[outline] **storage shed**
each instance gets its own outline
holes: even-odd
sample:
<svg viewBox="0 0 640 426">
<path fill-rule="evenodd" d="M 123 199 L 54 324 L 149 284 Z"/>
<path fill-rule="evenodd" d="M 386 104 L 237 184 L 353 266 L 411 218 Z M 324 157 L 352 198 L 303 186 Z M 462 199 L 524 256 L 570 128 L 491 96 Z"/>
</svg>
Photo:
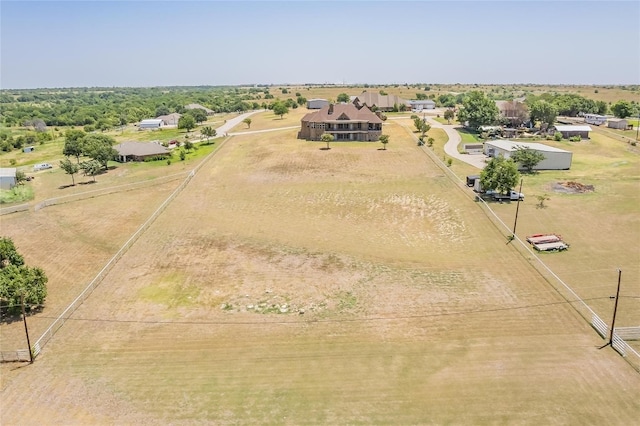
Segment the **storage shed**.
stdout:
<svg viewBox="0 0 640 426">
<path fill-rule="evenodd" d="M 145 119 L 140 122 L 138 126 L 140 130 L 147 129 L 157 129 L 161 128 L 164 124 L 163 120 L 161 119 Z"/>
<path fill-rule="evenodd" d="M 584 139 L 589 139 L 589 134 L 592 130 L 591 126 L 585 125 L 558 125 L 551 129 L 555 129 L 552 133 L 556 131 L 562 133 L 563 138 L 567 139 L 574 136 L 579 136 Z"/>
<path fill-rule="evenodd" d="M 321 109 L 329 105 L 329 101 L 325 99 L 317 98 L 313 99 L 308 100 L 307 104 L 307 108 L 310 109 Z"/>
<path fill-rule="evenodd" d="M 436 105 L 435 101 L 431 100 L 409 100 L 408 102 L 410 105 L 413 112 L 419 112 L 419 111 L 435 109 Z"/>
<path fill-rule="evenodd" d="M 607 127 L 622 130 L 626 130 L 630 128 L 631 127 L 626 119 L 612 118 L 607 120 Z"/>
<path fill-rule="evenodd" d="M 0 189 L 5 190 L 9 190 L 16 186 L 17 182 L 16 178 L 16 174 L 17 168 L 0 168 Z"/>
<path fill-rule="evenodd" d="M 542 153 L 546 158 L 533 168 L 535 170 L 566 170 L 570 169 L 572 158 L 572 152 L 557 148 L 537 143 L 527 143 L 515 142 L 507 140 L 493 140 L 485 142 L 485 154 L 491 157 L 496 157 L 500 155 L 506 158 L 510 158 L 512 154 L 521 147 Z"/>
</svg>

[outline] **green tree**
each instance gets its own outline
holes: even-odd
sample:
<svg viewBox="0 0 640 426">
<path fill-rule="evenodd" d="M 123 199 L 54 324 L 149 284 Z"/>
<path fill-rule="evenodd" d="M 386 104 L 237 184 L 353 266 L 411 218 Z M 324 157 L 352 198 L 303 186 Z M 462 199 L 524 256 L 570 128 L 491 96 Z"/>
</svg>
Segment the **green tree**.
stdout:
<svg viewBox="0 0 640 426">
<path fill-rule="evenodd" d="M 323 133 L 321 136 L 321 141 L 325 142 L 327 145 L 326 149 L 330 149 L 330 142 L 334 141 L 334 138 L 332 134 L 328 133 Z"/>
<path fill-rule="evenodd" d="M 349 95 L 345 93 L 341 93 L 336 97 L 337 102 L 340 102 L 349 103 L 350 99 Z"/>
<path fill-rule="evenodd" d="M 467 122 L 469 127 L 476 129 L 480 126 L 493 124 L 496 120 L 499 112 L 495 102 L 487 97 L 483 92 L 477 91 L 471 91 L 464 99 L 458 115 L 458 120 L 462 123 Z"/>
<path fill-rule="evenodd" d="M 418 117 L 414 118 L 414 125 L 416 129 L 416 132 L 420 132 L 423 126 L 424 122 L 422 118 Z"/>
<path fill-rule="evenodd" d="M 516 185 L 520 178 L 516 163 L 510 159 L 506 159 L 501 155 L 491 159 L 481 173 L 480 178 L 481 183 L 484 190 L 496 190 L 501 193 L 506 193 Z"/>
<path fill-rule="evenodd" d="M 67 158 L 63 159 L 65 160 L 60 161 L 60 167 L 64 170 L 66 174 L 69 174 L 72 178 L 72 186 L 75 186 L 75 181 L 74 176 L 79 170 L 80 169 L 78 164 L 77 163 L 73 163 Z"/>
<path fill-rule="evenodd" d="M 108 168 L 108 161 L 112 160 L 116 157 L 117 152 L 113 147 L 115 140 L 109 136 L 98 134 L 91 134 L 84 137 L 84 147 L 85 155 L 98 162 L 106 171 Z"/>
<path fill-rule="evenodd" d="M 443 115 L 444 117 L 448 122 L 450 124 L 455 115 L 454 111 L 451 109 L 446 109 Z"/>
<path fill-rule="evenodd" d="M 302 106 L 303 105 L 307 102 L 307 99 L 304 97 L 300 95 L 298 95 L 296 100 L 298 104 L 298 105 Z"/>
<path fill-rule="evenodd" d="M 198 124 L 206 121 L 207 119 L 207 115 L 206 111 L 200 108 L 189 109 L 185 114 L 186 115 L 191 115 Z"/>
<path fill-rule="evenodd" d="M 450 94 L 443 94 L 438 96 L 437 100 L 439 105 L 446 108 L 454 108 L 456 104 L 456 98 L 454 95 Z"/>
<path fill-rule="evenodd" d="M 24 264 L 24 258 L 18 252 L 12 240 L 3 236 L 0 240 L 0 312 L 4 318 L 7 315 L 15 315 L 21 311 L 21 300 L 24 296 L 25 309 L 29 311 L 34 307 L 42 306 L 47 296 L 47 291 L 46 287 L 47 279 L 46 275 L 42 269 L 35 267 L 29 267 Z"/>
<path fill-rule="evenodd" d="M 93 178 L 93 182 L 97 182 L 95 176 L 100 173 L 102 168 L 102 164 L 97 160 L 91 160 L 80 163 L 79 167 L 83 172 L 85 176 L 90 176 Z"/>
<path fill-rule="evenodd" d="M 68 156 L 72 156 L 76 157 L 78 164 L 80 156 L 83 154 L 84 137 L 87 135 L 84 131 L 72 129 L 66 131 L 65 136 L 65 142 L 63 150 L 63 155 Z"/>
<path fill-rule="evenodd" d="M 16 170 L 15 175 L 16 183 L 19 184 L 23 184 L 26 180 L 27 177 L 26 176 L 25 172 L 22 170 Z"/>
<path fill-rule="evenodd" d="M 191 141 L 187 140 L 184 143 L 184 147 L 187 152 L 189 152 L 194 148 L 194 144 Z"/>
<path fill-rule="evenodd" d="M 379 139 L 380 141 L 383 145 L 383 149 L 386 150 L 386 146 L 389 142 L 389 136 L 385 134 L 382 134 Z"/>
<path fill-rule="evenodd" d="M 206 126 L 201 129 L 201 134 L 207 138 L 207 144 L 208 144 L 211 137 L 215 137 L 217 134 L 216 130 L 209 126 Z"/>
<path fill-rule="evenodd" d="M 555 105 L 552 104 L 543 100 L 539 100 L 534 102 L 530 106 L 530 117 L 532 122 L 540 121 L 540 122 L 549 126 L 554 124 L 558 114 L 558 111 Z"/>
<path fill-rule="evenodd" d="M 520 163 L 525 170 L 530 173 L 532 172 L 534 167 L 546 158 L 541 152 L 527 148 L 522 146 L 518 146 L 515 152 L 513 152 L 510 158 L 516 163 Z"/>
<path fill-rule="evenodd" d="M 615 117 L 620 118 L 626 118 L 632 116 L 634 112 L 634 109 L 631 103 L 625 100 L 620 100 L 613 104 L 610 108 Z"/>
<path fill-rule="evenodd" d="M 248 126 L 249 130 L 252 122 L 251 118 L 246 118 L 243 120 L 243 124 L 244 123 Z"/>
<path fill-rule="evenodd" d="M 286 114 L 289 112 L 288 107 L 283 103 L 281 102 L 277 102 L 273 104 L 273 110 L 274 114 L 279 115 L 282 119 L 284 114 Z"/>
<path fill-rule="evenodd" d="M 196 123 L 195 119 L 192 115 L 188 114 L 183 114 L 178 121 L 178 128 L 181 129 L 186 129 L 189 134 L 190 130 L 196 127 Z"/>
<path fill-rule="evenodd" d="M 605 115 L 608 111 L 609 108 L 607 103 L 604 101 L 596 101 L 596 104 L 598 109 L 596 113 L 601 115 Z"/>
</svg>

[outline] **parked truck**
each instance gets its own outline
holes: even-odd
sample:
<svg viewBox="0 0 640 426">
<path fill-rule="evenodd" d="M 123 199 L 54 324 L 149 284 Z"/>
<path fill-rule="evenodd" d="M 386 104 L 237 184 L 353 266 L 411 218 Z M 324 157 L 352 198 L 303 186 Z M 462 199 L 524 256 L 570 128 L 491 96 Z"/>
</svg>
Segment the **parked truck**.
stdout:
<svg viewBox="0 0 640 426">
<path fill-rule="evenodd" d="M 496 200 L 500 201 L 507 200 L 515 201 L 520 200 L 524 200 L 524 194 L 513 190 L 508 191 L 506 194 L 501 193 L 497 191 L 492 190 L 486 191 L 485 195 L 490 195 Z"/>
</svg>

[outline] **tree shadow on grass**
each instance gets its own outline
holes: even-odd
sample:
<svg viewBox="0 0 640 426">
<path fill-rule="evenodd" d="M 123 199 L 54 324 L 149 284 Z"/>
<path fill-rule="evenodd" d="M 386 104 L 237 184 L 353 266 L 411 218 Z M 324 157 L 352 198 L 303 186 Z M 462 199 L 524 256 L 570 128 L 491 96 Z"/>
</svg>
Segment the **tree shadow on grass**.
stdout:
<svg viewBox="0 0 640 426">
<path fill-rule="evenodd" d="M 326 151 L 328 150 L 331 150 L 331 148 L 329 147 L 322 147 L 318 149 Z"/>
</svg>

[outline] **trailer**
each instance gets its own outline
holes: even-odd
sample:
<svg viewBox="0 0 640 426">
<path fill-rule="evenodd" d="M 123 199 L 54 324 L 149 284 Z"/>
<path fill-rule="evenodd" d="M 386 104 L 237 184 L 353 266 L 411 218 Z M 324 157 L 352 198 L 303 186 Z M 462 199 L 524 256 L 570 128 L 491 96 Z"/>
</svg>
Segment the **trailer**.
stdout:
<svg viewBox="0 0 640 426">
<path fill-rule="evenodd" d="M 527 242 L 534 244 L 552 243 L 557 242 L 562 242 L 562 237 L 558 235 L 554 234 L 536 234 L 526 237 Z"/>
<path fill-rule="evenodd" d="M 565 250 L 569 248 L 569 245 L 561 241 L 556 241 L 558 242 L 538 243 L 534 243 L 532 244 L 534 248 L 538 251 L 561 251 Z"/>
</svg>

